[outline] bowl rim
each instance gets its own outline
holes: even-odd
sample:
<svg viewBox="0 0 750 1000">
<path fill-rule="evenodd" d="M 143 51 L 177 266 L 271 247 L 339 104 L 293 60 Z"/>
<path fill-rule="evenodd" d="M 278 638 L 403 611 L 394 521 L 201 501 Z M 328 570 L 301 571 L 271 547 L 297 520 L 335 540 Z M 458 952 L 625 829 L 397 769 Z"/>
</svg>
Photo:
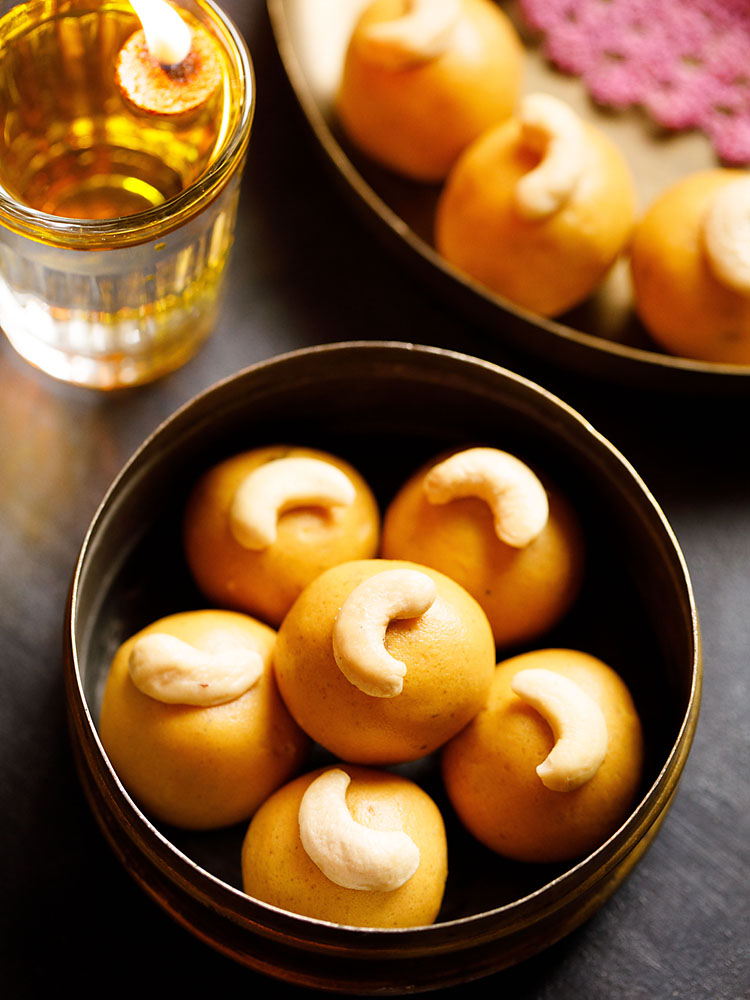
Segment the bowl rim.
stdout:
<svg viewBox="0 0 750 1000">
<path fill-rule="evenodd" d="M 356 939 L 358 943 L 383 936 L 394 942 L 418 934 L 421 940 L 442 937 L 452 929 L 467 928 L 480 932 L 484 923 L 502 918 L 516 918 L 533 908 L 540 897 L 552 896 L 569 886 L 569 894 L 596 883 L 618 866 L 662 815 L 671 800 L 694 736 L 700 703 L 702 680 L 702 650 L 699 621 L 690 575 L 679 543 L 659 504 L 633 466 L 618 449 L 571 406 L 542 386 L 494 363 L 456 351 L 408 342 L 351 340 L 296 349 L 256 362 L 206 387 L 161 421 L 134 451 L 109 486 L 96 509 L 86 531 L 72 575 L 65 617 L 64 642 L 69 708 L 75 712 L 111 786 L 154 844 L 159 844 L 186 871 L 218 890 L 232 907 L 234 917 L 250 917 L 253 910 L 267 913 L 276 920 L 276 926 L 309 926 L 334 933 L 337 939 Z M 387 357 L 429 357 L 434 363 L 459 364 L 466 370 L 482 370 L 486 375 L 511 381 L 533 395 L 540 395 L 549 406 L 558 407 L 627 473 L 659 526 L 679 569 L 679 578 L 690 613 L 692 656 L 690 690 L 677 734 L 660 769 L 618 828 L 598 847 L 534 891 L 490 909 L 430 924 L 400 928 L 360 927 L 297 914 L 252 897 L 201 866 L 174 844 L 143 812 L 124 787 L 101 744 L 92 709 L 83 689 L 80 653 L 77 640 L 78 597 L 93 542 L 112 505 L 138 465 L 148 459 L 167 430 L 189 419 L 193 409 L 230 384 L 252 379 L 257 372 L 271 372 L 310 357 L 349 353 Z M 639 827 L 644 817 L 651 817 L 646 829 Z M 147 845 L 139 841 L 138 848 L 148 855 Z M 178 869 L 169 872 L 171 879 L 179 879 Z M 253 930 L 264 931 L 253 921 Z M 482 940 L 474 934 L 471 942 Z"/>
</svg>

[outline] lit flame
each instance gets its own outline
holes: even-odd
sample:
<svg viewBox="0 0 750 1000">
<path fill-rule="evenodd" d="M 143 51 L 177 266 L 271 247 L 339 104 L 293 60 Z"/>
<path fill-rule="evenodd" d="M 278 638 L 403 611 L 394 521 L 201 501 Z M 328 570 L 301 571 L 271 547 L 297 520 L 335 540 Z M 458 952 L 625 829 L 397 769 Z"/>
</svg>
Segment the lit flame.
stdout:
<svg viewBox="0 0 750 1000">
<path fill-rule="evenodd" d="M 164 66 L 178 65 L 188 56 L 192 46 L 192 38 L 190 28 L 175 9 L 163 0 L 129 0 L 143 27 L 149 52 L 154 59 Z"/>
</svg>

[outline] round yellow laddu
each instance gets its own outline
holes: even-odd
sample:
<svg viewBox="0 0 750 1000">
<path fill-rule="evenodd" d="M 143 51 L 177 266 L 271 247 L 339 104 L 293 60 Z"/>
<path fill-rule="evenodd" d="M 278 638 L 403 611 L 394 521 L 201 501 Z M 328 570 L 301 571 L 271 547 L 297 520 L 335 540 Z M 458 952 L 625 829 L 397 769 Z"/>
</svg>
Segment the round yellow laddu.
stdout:
<svg viewBox="0 0 750 1000">
<path fill-rule="evenodd" d="M 293 717 L 310 736 L 342 759 L 365 764 L 391 764 L 416 759 L 436 749 L 465 725 L 482 705 L 494 670 L 494 642 L 485 614 L 471 596 L 456 583 L 435 570 L 408 562 L 376 559 L 350 562 L 330 569 L 308 585 L 285 618 L 278 635 L 274 663 L 280 691 Z M 384 571 L 402 568 L 416 570 L 436 582 L 437 598 L 423 616 L 391 621 L 385 633 L 385 650 L 406 666 L 402 692 L 392 697 L 376 697 L 357 688 L 338 667 L 333 650 L 333 630 L 343 603 L 359 584 Z"/>
<path fill-rule="evenodd" d="M 255 449 L 230 457 L 205 473 L 191 492 L 184 515 L 184 545 L 187 562 L 199 588 L 213 604 L 246 612 L 276 627 L 305 585 L 330 566 L 347 560 L 372 557 L 378 548 L 380 519 L 376 501 L 367 483 L 350 464 L 337 457 L 315 449 L 279 445 Z M 267 464 L 284 458 L 314 458 L 344 473 L 354 488 L 354 502 L 329 508 L 310 505 L 283 510 L 277 524 L 278 534 L 273 544 L 261 549 L 249 549 L 236 538 L 230 523 L 230 512 L 237 490 L 249 474 Z"/>
<path fill-rule="evenodd" d="M 376 0 L 364 12 L 354 30 L 348 49 L 336 106 L 341 123 L 352 141 L 374 160 L 399 173 L 418 181 L 437 182 L 443 179 L 462 150 L 488 127 L 506 118 L 512 113 L 519 93 L 522 68 L 522 46 L 511 23 L 497 5 L 487 0 L 461 0 L 458 24 L 442 54 L 403 66 L 386 65 L 368 49 L 365 37 L 370 27 L 399 17 L 409 9 L 405 0 Z"/>
<path fill-rule="evenodd" d="M 447 261 L 497 295 L 538 315 L 555 317 L 583 301 L 597 288 L 627 244 L 635 219 L 635 192 L 630 170 L 619 150 L 606 135 L 588 122 L 582 122 L 585 147 L 585 181 L 579 184 L 564 205 L 546 218 L 526 218 L 518 211 L 515 186 L 539 164 L 541 156 L 524 142 L 521 121 L 515 117 L 486 131 L 464 151 L 452 170 L 441 193 L 436 210 L 435 237 L 437 250 Z"/>
<path fill-rule="evenodd" d="M 750 364 L 750 262 L 747 266 L 748 291 L 743 292 L 723 283 L 713 271 L 706 254 L 702 228 L 714 197 L 727 185 L 747 176 L 743 171 L 717 168 L 692 174 L 671 186 L 652 204 L 636 227 L 631 248 L 631 266 L 636 312 L 655 340 L 669 352 L 697 360 L 733 364 Z M 750 243 L 750 225 L 746 225 L 745 240 Z M 750 259 L 746 248 L 745 259 Z"/>
<path fill-rule="evenodd" d="M 549 520 L 540 535 L 523 548 L 515 548 L 498 539 L 489 505 L 475 497 L 467 497 L 440 504 L 430 503 L 423 488 L 425 475 L 445 456 L 440 456 L 415 473 L 401 488 L 386 509 L 383 524 L 381 551 L 384 558 L 409 560 L 433 567 L 456 581 L 474 597 L 486 613 L 497 645 L 505 647 L 528 641 L 548 631 L 568 612 L 579 591 L 584 567 L 584 542 L 579 522 L 569 502 L 556 490 L 548 486 Z"/>
<path fill-rule="evenodd" d="M 330 880 L 307 854 L 300 839 L 299 810 L 303 794 L 321 771 L 303 775 L 276 791 L 255 814 L 245 837 L 242 853 L 243 888 L 248 895 L 286 910 L 311 917 L 347 925 L 385 928 L 427 925 L 434 922 L 441 905 L 447 873 L 447 847 L 442 817 L 433 800 L 418 786 L 405 778 L 390 773 L 342 764 L 341 768 L 353 779 L 346 791 L 346 804 L 354 820 L 368 828 L 384 830 L 403 830 L 419 849 L 419 864 L 413 875 L 400 887 L 386 891 L 346 888 Z"/>
<path fill-rule="evenodd" d="M 461 821 L 478 840 L 498 853 L 514 860 L 533 862 L 559 862 L 580 857 L 599 847 L 618 827 L 630 811 L 641 780 L 644 750 L 640 720 L 626 685 L 610 667 L 584 652 L 560 649 L 543 649 L 519 655 L 499 664 L 485 708 L 442 752 L 442 768 L 446 791 Z M 539 667 L 558 673 L 576 682 L 599 706 L 607 723 L 608 745 L 603 762 L 591 779 L 572 791 L 558 791 L 547 788 L 535 770 L 554 746 L 553 730 L 543 716 L 512 690 L 511 683 L 518 671 Z"/>
<path fill-rule="evenodd" d="M 278 693 L 271 662 L 275 633 L 271 628 L 238 612 L 204 610 L 175 614 L 155 622 L 128 639 L 115 653 L 106 684 L 98 727 L 104 749 L 124 786 L 152 816 L 187 830 L 216 828 L 245 820 L 272 791 L 300 769 L 310 741 L 291 718 Z M 140 637 L 156 634 L 169 634 L 199 649 L 208 648 L 219 633 L 224 641 L 255 649 L 262 657 L 263 673 L 249 690 L 229 702 L 208 707 L 166 703 L 141 692 L 132 681 L 129 671 L 130 652 Z"/>
</svg>

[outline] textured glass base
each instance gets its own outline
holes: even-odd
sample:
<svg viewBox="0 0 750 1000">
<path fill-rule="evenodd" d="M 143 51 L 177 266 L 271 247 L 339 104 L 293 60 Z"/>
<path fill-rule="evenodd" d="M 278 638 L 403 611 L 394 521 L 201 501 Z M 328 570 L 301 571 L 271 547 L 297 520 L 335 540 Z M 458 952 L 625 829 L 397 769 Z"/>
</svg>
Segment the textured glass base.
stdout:
<svg viewBox="0 0 750 1000">
<path fill-rule="evenodd" d="M 156 379 L 186 362 L 212 331 L 218 310 L 224 273 L 232 244 L 237 202 L 237 177 L 199 217 L 157 241 L 124 248 L 89 251 L 53 247 L 6 232 L 0 242 L 0 326 L 15 349 L 29 362 L 58 379 L 84 386 L 107 389 L 133 385 Z"/>
<path fill-rule="evenodd" d="M 52 343 L 33 334 L 33 324 L 17 323 L 10 326 L 6 336 L 13 347 L 26 361 L 53 377 L 72 384 L 98 389 L 107 390 L 133 386 L 154 380 L 173 371 L 188 361 L 211 333 L 215 318 L 215 309 L 208 313 L 204 312 L 189 329 L 183 329 L 168 337 L 164 337 L 159 344 L 130 350 L 114 349 L 110 351 L 103 349 L 95 354 L 78 352 L 70 348 L 55 347 Z M 89 326 L 86 335 L 105 343 L 109 330 L 96 330 Z M 138 342 L 139 332 L 135 327 L 132 332 L 132 342 Z M 0 288 L 0 299 L 6 290 Z M 35 311 L 29 308 L 29 317 Z"/>
</svg>

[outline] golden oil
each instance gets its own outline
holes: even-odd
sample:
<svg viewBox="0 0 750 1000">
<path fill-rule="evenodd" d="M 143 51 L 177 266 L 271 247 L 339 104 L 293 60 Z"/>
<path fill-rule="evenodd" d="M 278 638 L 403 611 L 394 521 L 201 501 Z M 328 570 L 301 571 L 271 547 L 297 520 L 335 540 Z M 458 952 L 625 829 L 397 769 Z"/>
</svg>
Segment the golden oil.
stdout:
<svg viewBox="0 0 750 1000">
<path fill-rule="evenodd" d="M 44 213 L 71 218 L 111 218 L 132 214 L 163 203 L 190 185 L 210 165 L 231 127 L 232 72 L 220 45 L 223 83 L 203 106 L 184 116 L 153 115 L 135 108 L 121 95 L 115 80 L 115 65 L 119 49 L 140 24 L 128 3 L 104 3 L 94 9 L 88 5 L 61 4 L 52 16 L 35 23 L 32 13 L 23 27 L 11 13 L 0 25 L 0 184 L 10 197 Z"/>
</svg>

